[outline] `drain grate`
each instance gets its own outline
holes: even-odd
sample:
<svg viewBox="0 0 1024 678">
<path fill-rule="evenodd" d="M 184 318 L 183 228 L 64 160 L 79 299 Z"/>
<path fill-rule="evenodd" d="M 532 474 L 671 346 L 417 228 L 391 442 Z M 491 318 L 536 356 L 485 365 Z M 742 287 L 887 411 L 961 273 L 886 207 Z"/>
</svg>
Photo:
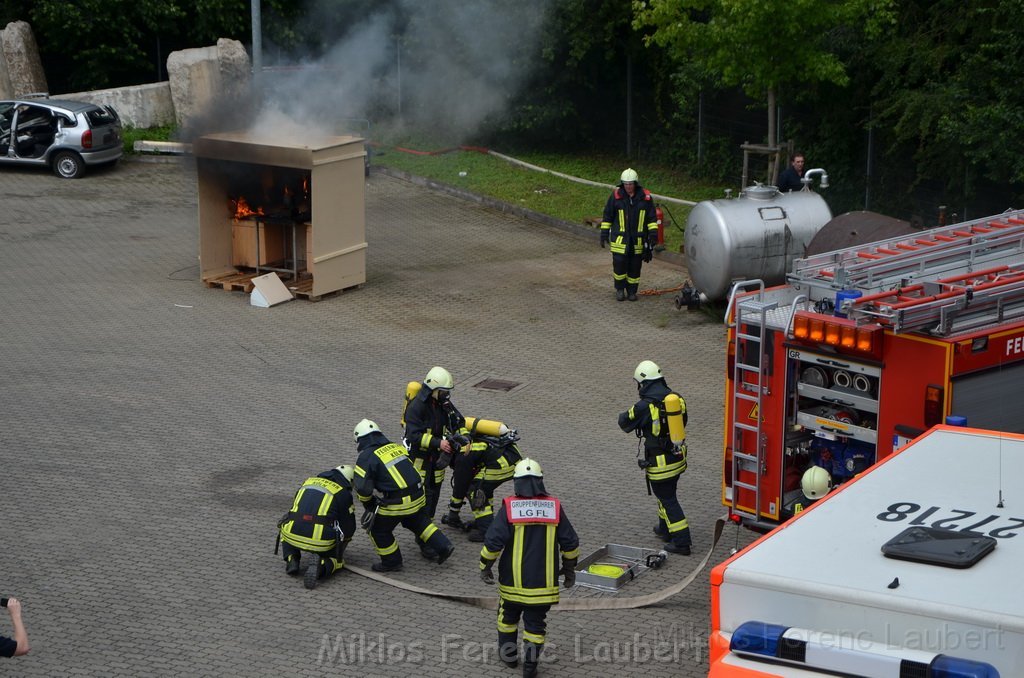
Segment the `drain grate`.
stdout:
<svg viewBox="0 0 1024 678">
<path fill-rule="evenodd" d="M 474 384 L 474 387 L 484 389 L 502 391 L 507 392 L 515 388 L 520 385 L 520 383 L 511 381 L 489 378 Z"/>
</svg>

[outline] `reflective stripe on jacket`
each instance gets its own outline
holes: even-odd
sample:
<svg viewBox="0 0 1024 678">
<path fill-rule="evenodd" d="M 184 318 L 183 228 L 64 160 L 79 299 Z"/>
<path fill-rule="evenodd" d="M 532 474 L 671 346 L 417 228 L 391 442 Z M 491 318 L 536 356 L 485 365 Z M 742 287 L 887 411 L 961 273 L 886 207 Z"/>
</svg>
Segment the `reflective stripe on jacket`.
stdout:
<svg viewBox="0 0 1024 678">
<path fill-rule="evenodd" d="M 655 206 L 650 191 L 637 185 L 634 197 L 630 197 L 621 186 L 616 188 L 607 201 L 601 225 L 602 235 L 607 237 L 612 254 L 642 254 L 645 240 L 650 241 L 657 236 L 657 220 Z"/>
<path fill-rule="evenodd" d="M 579 538 L 562 508 L 558 523 L 513 523 L 509 521 L 506 508 L 503 503 L 486 534 L 481 554 L 481 568 L 486 567 L 501 555 L 498 564 L 498 589 L 502 599 L 529 605 L 548 605 L 557 603 L 559 599 L 559 575 L 562 567 L 558 557 L 560 551 L 561 559 L 575 561 L 579 555 Z"/>
<path fill-rule="evenodd" d="M 289 515 L 290 519 L 281 524 L 280 533 L 281 540 L 306 551 L 324 552 L 334 548 L 338 535 L 333 523 L 338 522 L 339 528 L 349 537 L 354 531 L 354 508 L 350 489 L 323 477 L 316 476 L 307 479 L 296 493 Z M 350 522 L 351 528 L 345 529 Z"/>
</svg>

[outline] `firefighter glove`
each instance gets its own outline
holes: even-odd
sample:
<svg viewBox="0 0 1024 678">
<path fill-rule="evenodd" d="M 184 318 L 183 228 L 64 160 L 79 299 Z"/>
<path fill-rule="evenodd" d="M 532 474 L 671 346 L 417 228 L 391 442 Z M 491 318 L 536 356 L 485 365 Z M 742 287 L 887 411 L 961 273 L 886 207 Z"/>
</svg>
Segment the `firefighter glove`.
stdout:
<svg viewBox="0 0 1024 678">
<path fill-rule="evenodd" d="M 488 585 L 492 585 L 496 582 L 492 571 L 493 563 L 492 564 L 481 568 L 480 576 L 482 581 Z"/>
<path fill-rule="evenodd" d="M 643 262 L 648 263 L 652 260 L 653 256 L 653 249 L 649 243 L 645 243 L 643 251 L 642 258 Z"/>
<path fill-rule="evenodd" d="M 600 244 L 601 248 L 605 248 L 609 241 L 608 233 L 602 232 L 600 238 Z"/>
<path fill-rule="evenodd" d="M 563 559 L 562 576 L 563 574 L 563 586 L 566 590 L 572 588 L 576 582 L 576 575 L 575 566 L 577 561 L 574 559 L 571 560 Z"/>
</svg>

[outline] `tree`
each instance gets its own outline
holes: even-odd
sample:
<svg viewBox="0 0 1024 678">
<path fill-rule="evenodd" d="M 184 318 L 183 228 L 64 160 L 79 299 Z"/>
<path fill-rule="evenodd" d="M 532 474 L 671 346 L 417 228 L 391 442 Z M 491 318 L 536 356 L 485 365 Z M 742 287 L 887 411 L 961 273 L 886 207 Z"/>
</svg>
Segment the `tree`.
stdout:
<svg viewBox="0 0 1024 678">
<path fill-rule="evenodd" d="M 892 20 L 891 8 L 893 0 L 788 0 L 770 3 L 745 0 L 634 0 L 637 26 L 652 26 L 655 30 L 647 42 L 668 48 L 680 63 L 697 62 L 723 86 L 740 86 L 753 99 L 765 101 L 767 108 L 767 144 L 771 149 L 777 145 L 775 114 L 779 87 L 823 82 L 845 85 L 848 80 L 846 69 L 831 47 L 838 34 L 859 30 L 872 34 Z"/>
<path fill-rule="evenodd" d="M 947 0 L 903 0 L 899 6 L 899 18 L 889 35 L 877 43 L 875 60 L 879 73 L 874 90 L 876 126 L 891 128 L 893 143 L 888 151 L 904 165 L 903 178 L 911 186 L 930 181 L 944 187 L 945 201 L 951 205 L 965 205 L 982 191 L 977 180 L 988 180 L 996 190 L 987 209 L 1003 209 L 998 201 L 1012 199 L 1013 185 L 1019 200 L 1024 176 L 1024 160 L 1019 151 L 1024 142 L 1024 96 L 1015 83 L 1024 64 L 1024 48 L 1019 41 L 1019 27 L 1024 20 L 1024 5 L 1012 0 L 963 3 Z M 916 171 L 908 177 L 905 167 L 909 159 Z"/>
</svg>

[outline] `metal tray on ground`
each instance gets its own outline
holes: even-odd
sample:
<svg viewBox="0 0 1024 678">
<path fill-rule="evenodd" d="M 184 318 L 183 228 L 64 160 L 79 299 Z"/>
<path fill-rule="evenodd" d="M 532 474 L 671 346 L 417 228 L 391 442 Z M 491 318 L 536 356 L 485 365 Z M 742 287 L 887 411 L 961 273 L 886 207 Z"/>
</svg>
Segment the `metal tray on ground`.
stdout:
<svg viewBox="0 0 1024 678">
<path fill-rule="evenodd" d="M 666 555 L 661 550 L 615 544 L 606 544 L 605 546 L 578 561 L 576 568 L 576 583 L 581 586 L 607 591 L 616 591 L 624 585 L 650 569 L 659 567 L 664 563 Z M 614 577 L 595 574 L 588 571 L 589 566 L 602 564 L 612 565 L 622 568 L 622 573 Z M 650 568 L 647 564 L 649 557 L 653 557 Z"/>
</svg>

